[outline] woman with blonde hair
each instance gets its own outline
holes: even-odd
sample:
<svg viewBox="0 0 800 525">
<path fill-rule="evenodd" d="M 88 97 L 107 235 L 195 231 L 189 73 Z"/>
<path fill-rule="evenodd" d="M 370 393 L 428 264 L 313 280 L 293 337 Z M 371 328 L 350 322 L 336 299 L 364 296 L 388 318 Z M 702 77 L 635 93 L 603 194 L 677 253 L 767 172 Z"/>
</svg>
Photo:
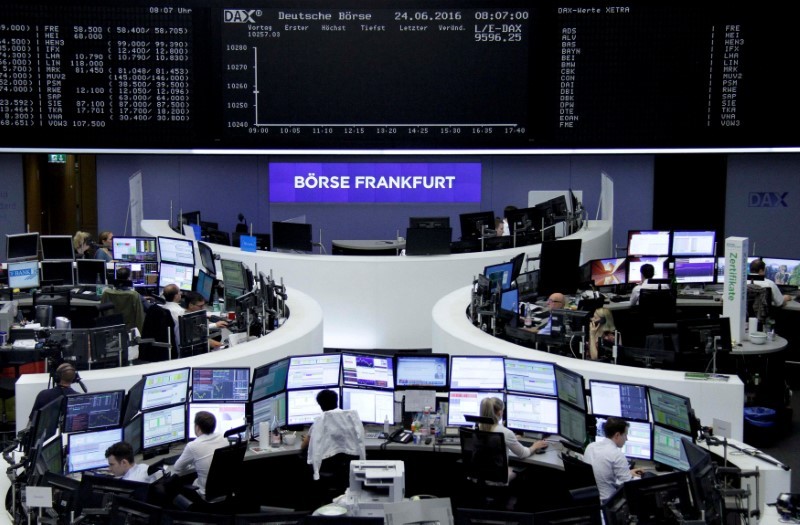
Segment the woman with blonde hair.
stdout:
<svg viewBox="0 0 800 525">
<path fill-rule="evenodd" d="M 77 259 L 86 258 L 93 258 L 91 251 L 91 245 L 92 237 L 88 232 L 78 231 L 73 237 L 73 245 L 76 256 Z"/>
<path fill-rule="evenodd" d="M 590 359 L 595 360 L 599 359 L 599 348 L 605 344 L 614 345 L 616 329 L 611 311 L 606 308 L 597 308 L 590 319 L 589 336 L 589 353 Z"/>
<path fill-rule="evenodd" d="M 496 397 L 491 397 L 482 399 L 480 407 L 480 416 L 493 419 L 494 423 L 490 425 L 488 424 L 479 424 L 479 429 L 483 431 L 496 432 L 501 432 L 504 436 L 507 451 L 511 451 L 516 457 L 522 459 L 527 457 L 539 450 L 548 447 L 547 442 L 540 440 L 527 447 L 521 444 L 514 433 L 502 424 L 502 417 L 505 407 L 503 401 Z M 516 476 L 515 472 L 509 467 L 508 482 L 512 481 Z"/>
</svg>

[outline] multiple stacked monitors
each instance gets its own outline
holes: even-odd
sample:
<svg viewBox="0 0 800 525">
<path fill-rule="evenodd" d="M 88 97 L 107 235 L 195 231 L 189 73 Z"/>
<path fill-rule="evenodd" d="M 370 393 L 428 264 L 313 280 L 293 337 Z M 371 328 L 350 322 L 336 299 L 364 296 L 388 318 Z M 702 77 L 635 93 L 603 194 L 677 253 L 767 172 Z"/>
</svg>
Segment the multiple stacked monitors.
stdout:
<svg viewBox="0 0 800 525">
<path fill-rule="evenodd" d="M 14 262 L 32 260 L 38 260 L 39 237 L 39 233 L 25 233 L 21 234 L 6 234 L 6 262 Z"/>
<path fill-rule="evenodd" d="M 42 261 L 63 261 L 65 260 L 74 261 L 74 252 L 72 238 L 67 235 L 42 235 L 40 238 L 41 245 Z"/>
<path fill-rule="evenodd" d="M 356 386 L 377 388 L 384 389 L 394 389 L 394 370 L 392 357 L 361 355 L 343 353 L 341 357 L 342 361 L 342 384 L 346 386 Z"/>
<path fill-rule="evenodd" d="M 449 355 L 426 355 L 422 356 L 398 355 L 396 359 L 396 383 L 398 388 L 421 388 L 443 390 L 447 385 Z"/>
<path fill-rule="evenodd" d="M 221 402 L 245 402 L 249 399 L 250 377 L 250 368 L 192 368 L 192 392 L 191 399 L 194 403 L 198 401 Z"/>
<path fill-rule="evenodd" d="M 277 250 L 284 250 L 306 252 L 312 251 L 312 225 L 308 224 L 287 222 L 272 222 L 272 238 L 273 248 Z"/>
<path fill-rule="evenodd" d="M 112 251 L 113 257 L 116 261 L 144 263 L 147 262 L 153 263 L 158 262 L 156 237 L 118 237 L 114 236 L 112 240 Z"/>
<path fill-rule="evenodd" d="M 301 356 L 290 357 L 286 389 L 311 388 L 323 388 L 339 385 L 340 366 L 341 358 L 340 354 L 321 354 L 317 355 Z"/>
<path fill-rule="evenodd" d="M 98 284 L 105 285 L 107 281 L 106 274 L 106 266 L 105 261 L 101 260 L 81 259 L 76 260 L 77 272 L 77 284 L 85 286 L 93 286 Z"/>
<path fill-rule="evenodd" d="M 555 369 L 553 364 L 549 363 L 516 359 L 506 358 L 504 362 L 505 372 L 506 390 L 511 391 L 552 396 L 557 396 L 556 386 Z"/>
<path fill-rule="evenodd" d="M 9 262 L 7 266 L 8 280 L 9 287 L 12 289 L 23 289 L 38 288 L 40 284 L 39 262 L 35 261 L 27 261 L 25 262 Z"/>
<path fill-rule="evenodd" d="M 123 428 L 112 428 L 107 430 L 69 434 L 67 443 L 68 453 L 67 473 L 73 473 L 106 467 L 108 463 L 105 455 L 107 448 L 123 439 Z"/>
<path fill-rule="evenodd" d="M 70 433 L 102 429 L 119 426 L 121 418 L 121 412 L 125 395 L 125 390 L 68 395 L 66 402 L 66 413 L 64 425 L 64 432 Z"/>
<path fill-rule="evenodd" d="M 628 256 L 642 257 L 647 256 L 701 257 L 711 257 L 715 255 L 716 245 L 716 231 L 678 230 L 673 231 L 665 230 L 630 230 L 628 234 Z"/>
<path fill-rule="evenodd" d="M 647 398 L 647 391 L 646 386 L 623 383 L 616 383 L 591 380 L 590 385 L 592 404 L 592 411 L 595 415 L 620 417 L 627 420 L 648 421 L 649 417 Z"/>
<path fill-rule="evenodd" d="M 194 266 L 195 262 L 194 249 L 194 244 L 191 240 L 163 237 L 158 237 L 158 244 L 161 262 L 166 262 L 190 266 Z"/>
<path fill-rule="evenodd" d="M 141 409 L 145 410 L 187 402 L 190 376 L 190 367 L 173 370 L 145 375 L 144 378 L 144 387 L 142 395 Z"/>
<path fill-rule="evenodd" d="M 453 356 L 451 359 L 450 388 L 454 390 L 501 390 L 505 387 L 504 360 L 503 356 Z"/>
</svg>

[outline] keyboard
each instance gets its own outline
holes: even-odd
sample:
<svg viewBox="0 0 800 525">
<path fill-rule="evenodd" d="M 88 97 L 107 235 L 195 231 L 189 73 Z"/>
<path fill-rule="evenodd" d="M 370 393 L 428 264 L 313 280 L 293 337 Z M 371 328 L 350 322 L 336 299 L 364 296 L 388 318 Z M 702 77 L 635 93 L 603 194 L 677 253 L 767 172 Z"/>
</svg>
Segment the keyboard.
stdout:
<svg viewBox="0 0 800 525">
<path fill-rule="evenodd" d="M 682 299 L 705 300 L 714 300 L 716 296 L 712 295 L 707 295 L 703 294 L 699 295 L 691 294 L 678 294 L 677 297 L 678 299 Z"/>
<path fill-rule="evenodd" d="M 215 315 L 210 315 L 209 317 L 208 315 L 208 320 L 213 323 L 219 322 L 220 321 L 224 321 L 228 322 L 229 321 L 227 317 L 222 317 Z"/>
</svg>

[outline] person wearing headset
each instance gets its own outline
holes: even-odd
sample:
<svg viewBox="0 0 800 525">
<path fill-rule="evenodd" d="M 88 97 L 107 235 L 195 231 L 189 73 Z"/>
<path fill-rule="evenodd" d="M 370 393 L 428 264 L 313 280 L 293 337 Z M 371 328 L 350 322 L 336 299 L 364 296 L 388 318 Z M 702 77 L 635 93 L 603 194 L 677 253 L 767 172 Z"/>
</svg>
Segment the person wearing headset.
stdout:
<svg viewBox="0 0 800 525">
<path fill-rule="evenodd" d="M 72 364 L 68 363 L 63 363 L 57 367 L 54 376 L 54 386 L 39 392 L 34 402 L 29 418 L 32 419 L 34 413 L 38 410 L 54 400 L 60 397 L 79 393 L 72 388 L 72 384 L 75 382 L 78 375 L 76 370 Z"/>
</svg>

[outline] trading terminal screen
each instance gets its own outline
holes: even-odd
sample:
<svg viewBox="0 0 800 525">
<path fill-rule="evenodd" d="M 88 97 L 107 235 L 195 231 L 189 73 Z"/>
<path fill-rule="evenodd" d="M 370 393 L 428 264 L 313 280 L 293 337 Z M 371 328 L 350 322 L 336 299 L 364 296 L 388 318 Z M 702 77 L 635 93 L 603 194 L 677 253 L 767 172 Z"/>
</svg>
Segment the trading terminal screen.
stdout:
<svg viewBox="0 0 800 525">
<path fill-rule="evenodd" d="M 186 439 L 186 404 L 180 404 L 143 413 L 142 418 L 142 445 L 144 449 L 154 448 L 176 442 L 183 441 Z"/>
<path fill-rule="evenodd" d="M 690 413 L 691 407 L 689 398 L 668 392 L 652 387 L 648 387 L 650 403 L 653 415 L 653 422 L 662 425 L 687 433 L 691 433 L 691 426 Z"/>
<path fill-rule="evenodd" d="M 265 397 L 270 396 L 285 389 L 288 374 L 289 360 L 285 359 L 256 368 L 253 373 L 253 383 L 252 388 L 251 401 L 256 401 Z"/>
<path fill-rule="evenodd" d="M 506 411 L 507 427 L 512 430 L 539 432 L 546 434 L 559 434 L 558 399 L 518 394 L 506 394 Z"/>
<path fill-rule="evenodd" d="M 342 353 L 342 384 L 349 386 L 360 386 L 376 388 L 386 388 L 390 389 L 394 388 L 394 370 L 392 357 L 352 354 Z"/>
<path fill-rule="evenodd" d="M 690 436 L 656 424 L 653 428 L 653 461 L 666 465 L 681 471 L 688 471 L 690 466 L 682 444 L 682 438 Z"/>
<path fill-rule="evenodd" d="M 511 391 L 552 396 L 557 396 L 554 364 L 550 363 L 517 359 L 505 358 L 505 367 L 506 389 Z"/>
<path fill-rule="evenodd" d="M 250 368 L 192 368 L 192 401 L 212 401 L 217 402 L 222 401 L 245 402 L 249 399 Z"/>
<path fill-rule="evenodd" d="M 451 367 L 450 388 L 471 390 L 482 389 L 490 389 L 494 390 L 503 389 L 505 381 L 504 370 L 504 358 L 497 356 L 490 357 L 468 356 L 452 356 L 451 361 Z"/>
<path fill-rule="evenodd" d="M 650 460 L 652 457 L 652 427 L 649 422 L 637 421 L 629 421 L 626 445 L 622 448 L 625 456 L 631 459 L 641 459 Z M 596 420 L 596 427 L 597 431 L 595 441 L 599 441 L 605 437 L 603 427 L 607 419 L 598 417 Z"/>
<path fill-rule="evenodd" d="M 190 377 L 190 367 L 145 375 L 145 385 L 142 395 L 141 410 L 148 410 L 154 408 L 187 402 L 188 396 L 188 392 Z"/>
<path fill-rule="evenodd" d="M 217 424 L 215 432 L 222 434 L 228 430 L 245 425 L 246 423 L 246 403 L 204 403 L 189 403 L 187 426 L 189 431 L 188 434 L 190 439 L 196 438 L 194 420 L 197 413 L 201 411 L 206 411 L 212 413 L 215 417 Z"/>
<path fill-rule="evenodd" d="M 68 453 L 67 472 L 72 473 L 107 467 L 108 463 L 104 452 L 112 445 L 121 441 L 123 437 L 123 428 L 114 428 L 112 429 L 74 434 L 69 434 L 67 440 Z"/>
<path fill-rule="evenodd" d="M 402 388 L 407 387 L 417 387 L 440 388 L 447 386 L 448 356 L 408 356 L 396 355 L 397 365 L 396 381 L 398 387 Z"/>
<path fill-rule="evenodd" d="M 339 385 L 340 366 L 341 358 L 340 354 L 317 354 L 319 355 L 299 356 L 291 357 L 290 360 L 287 381 L 287 389 L 335 386 Z"/>
<path fill-rule="evenodd" d="M 91 430 L 97 430 L 120 425 L 122 407 L 125 394 L 124 390 L 111 391 L 71 395 L 67 396 L 64 432 L 81 432 Z"/>
<path fill-rule="evenodd" d="M 561 436 L 576 445 L 583 447 L 587 439 L 586 414 L 559 400 L 558 410 L 559 416 L 559 432 Z"/>
<path fill-rule="evenodd" d="M 316 401 L 316 396 L 323 389 L 312 389 L 308 390 L 291 390 L 287 391 L 287 425 L 299 425 L 312 424 L 314 419 L 323 412 Z"/>
<path fill-rule="evenodd" d="M 112 252 L 114 260 L 124 262 L 158 262 L 156 237 L 118 237 L 114 236 L 112 240 Z"/>
<path fill-rule="evenodd" d="M 394 392 L 390 391 L 373 389 L 362 389 L 342 387 L 342 409 L 347 410 L 356 410 L 362 422 L 378 424 L 383 423 L 388 420 L 389 424 L 393 425 L 395 421 L 394 414 Z"/>
<path fill-rule="evenodd" d="M 586 410 L 586 405 L 584 385 L 584 379 L 581 375 L 556 365 L 555 373 L 558 398 L 584 411 Z"/>
<path fill-rule="evenodd" d="M 274 396 L 263 398 L 253 402 L 252 407 L 253 424 L 252 433 L 254 437 L 259 437 L 260 433 L 260 423 L 267 423 L 269 426 L 272 422 L 273 416 L 277 417 L 278 426 L 283 426 L 287 425 L 287 420 L 286 391 Z"/>
<path fill-rule="evenodd" d="M 647 397 L 647 391 L 646 386 L 623 383 L 616 383 L 591 380 L 590 387 L 592 406 L 592 413 L 597 415 L 621 417 L 627 420 L 648 421 L 649 415 Z"/>
<path fill-rule="evenodd" d="M 672 232 L 671 256 L 705 256 L 712 257 L 716 255 L 715 251 L 716 247 L 716 231 L 681 231 L 677 230 Z"/>
<path fill-rule="evenodd" d="M 676 257 L 674 263 L 674 274 L 676 283 L 680 284 L 699 283 L 709 284 L 715 282 L 715 267 L 716 257 Z"/>
<path fill-rule="evenodd" d="M 502 400 L 504 396 L 503 392 L 477 391 L 452 391 L 449 393 L 448 416 L 448 426 L 462 426 L 473 425 L 465 420 L 464 415 L 480 416 L 480 405 L 483 399 L 487 398 L 496 397 Z"/>
<path fill-rule="evenodd" d="M 627 254 L 629 257 L 634 256 L 642 257 L 643 256 L 668 256 L 670 253 L 670 231 L 629 231 L 628 240 L 628 247 Z"/>
<path fill-rule="evenodd" d="M 159 267 L 159 280 L 158 284 L 161 289 L 173 283 L 178 286 L 180 290 L 191 292 L 194 274 L 194 267 L 185 265 L 162 262 Z"/>
<path fill-rule="evenodd" d="M 165 237 L 158 237 L 158 243 L 160 258 L 161 262 L 168 262 L 185 265 L 193 266 L 195 262 L 194 251 L 194 242 L 184 239 L 177 239 Z"/>
</svg>

